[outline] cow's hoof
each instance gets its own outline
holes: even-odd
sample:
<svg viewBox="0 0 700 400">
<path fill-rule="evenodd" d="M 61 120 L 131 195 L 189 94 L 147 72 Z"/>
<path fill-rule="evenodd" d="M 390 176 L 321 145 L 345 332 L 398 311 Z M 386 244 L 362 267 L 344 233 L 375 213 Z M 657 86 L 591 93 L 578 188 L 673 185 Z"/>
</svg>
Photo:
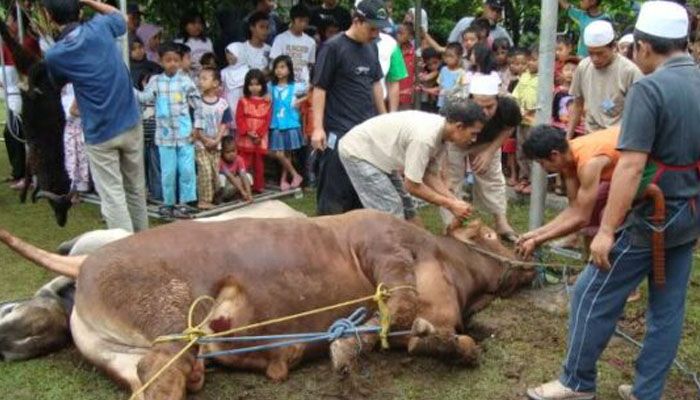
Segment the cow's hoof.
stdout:
<svg viewBox="0 0 700 400">
<path fill-rule="evenodd" d="M 457 351 L 459 358 L 460 363 L 467 365 L 473 365 L 477 363 L 479 356 L 480 351 L 478 346 L 470 336 L 464 335 L 459 335 L 456 337 L 457 343 Z"/>
<path fill-rule="evenodd" d="M 187 379 L 187 390 L 191 393 L 195 393 L 201 391 L 203 387 L 205 375 L 204 360 L 197 360 L 193 366 L 191 371 Z"/>
<path fill-rule="evenodd" d="M 278 383 L 283 381 L 287 379 L 289 371 L 289 368 L 287 362 L 280 360 L 274 360 L 269 363 L 266 370 L 266 376 L 273 381 Z"/>
<path fill-rule="evenodd" d="M 356 362 L 358 353 L 358 345 L 355 338 L 349 338 L 345 339 L 339 339 L 334 341 L 330 346 L 331 358 L 334 370 L 343 373 L 349 373 Z"/>
<path fill-rule="evenodd" d="M 408 343 L 407 348 L 409 354 L 412 355 L 417 355 L 418 351 L 417 350 L 421 340 L 419 337 L 413 336 L 409 339 Z"/>
<path fill-rule="evenodd" d="M 433 324 L 426 320 L 422 318 L 416 318 L 413 323 L 411 333 L 412 336 L 421 337 L 426 337 L 435 334 L 436 330 Z"/>
</svg>

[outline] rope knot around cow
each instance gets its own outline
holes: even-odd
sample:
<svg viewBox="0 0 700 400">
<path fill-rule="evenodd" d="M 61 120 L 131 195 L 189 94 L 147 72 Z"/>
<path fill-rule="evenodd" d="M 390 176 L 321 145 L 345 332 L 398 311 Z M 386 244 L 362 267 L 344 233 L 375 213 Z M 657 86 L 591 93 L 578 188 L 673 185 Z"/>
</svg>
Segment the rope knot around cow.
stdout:
<svg viewBox="0 0 700 400">
<path fill-rule="evenodd" d="M 180 334 L 160 336 L 154 340 L 154 344 L 176 341 L 183 341 L 188 343 L 174 356 L 139 389 L 132 394 L 130 400 L 136 399 L 142 394 L 168 369 L 181 357 L 194 346 L 199 343 L 200 339 L 217 338 L 228 336 L 241 332 L 281 323 L 313 315 L 371 301 L 376 301 L 380 319 L 380 337 L 382 348 L 389 349 L 388 339 L 391 320 L 390 312 L 386 301 L 394 292 L 402 290 L 410 290 L 418 292 L 414 285 L 404 285 L 387 288 L 383 283 L 379 283 L 374 294 L 367 296 L 295 314 L 234 328 L 226 331 L 208 334 L 203 328 L 210 320 L 218 304 L 213 297 L 204 295 L 197 298 L 189 308 L 187 321 L 188 327 Z M 204 301 L 209 301 L 213 304 L 208 313 L 201 323 L 194 325 L 194 314 L 198 305 Z"/>
</svg>

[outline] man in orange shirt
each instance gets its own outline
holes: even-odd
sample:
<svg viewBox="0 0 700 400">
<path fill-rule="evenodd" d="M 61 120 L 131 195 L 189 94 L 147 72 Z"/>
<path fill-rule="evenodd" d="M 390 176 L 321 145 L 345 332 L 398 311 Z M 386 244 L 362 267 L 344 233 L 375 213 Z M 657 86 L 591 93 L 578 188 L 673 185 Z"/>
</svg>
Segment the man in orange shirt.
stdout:
<svg viewBox="0 0 700 400">
<path fill-rule="evenodd" d="M 568 207 L 548 224 L 522 235 L 518 241 L 517 252 L 524 257 L 529 257 L 539 245 L 581 230 L 589 242 L 597 231 L 608 194 L 610 181 L 620 155 L 616 149 L 620 132 L 619 125 L 568 141 L 564 130 L 548 125 L 541 125 L 534 128 L 522 147 L 527 158 L 537 161 L 548 172 L 562 174 L 565 181 L 569 203 Z"/>
</svg>

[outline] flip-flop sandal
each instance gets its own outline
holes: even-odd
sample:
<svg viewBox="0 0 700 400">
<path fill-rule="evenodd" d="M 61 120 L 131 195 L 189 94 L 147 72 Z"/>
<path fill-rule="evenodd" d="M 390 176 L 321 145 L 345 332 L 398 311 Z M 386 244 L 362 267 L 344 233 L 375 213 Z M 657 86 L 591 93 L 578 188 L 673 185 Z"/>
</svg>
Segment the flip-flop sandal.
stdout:
<svg viewBox="0 0 700 400">
<path fill-rule="evenodd" d="M 182 207 L 176 207 L 172 212 L 172 217 L 176 219 L 192 219 L 192 215 L 186 211 L 187 210 Z"/>
</svg>

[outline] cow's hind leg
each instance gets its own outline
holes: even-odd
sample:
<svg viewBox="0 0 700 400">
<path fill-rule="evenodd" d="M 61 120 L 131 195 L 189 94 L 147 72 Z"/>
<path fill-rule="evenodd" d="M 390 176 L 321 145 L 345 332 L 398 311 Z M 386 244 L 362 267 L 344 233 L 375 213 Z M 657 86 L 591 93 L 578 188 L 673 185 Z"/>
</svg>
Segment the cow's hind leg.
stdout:
<svg viewBox="0 0 700 400">
<path fill-rule="evenodd" d="M 155 400 L 185 399 L 187 388 L 194 389 L 200 389 L 204 378 L 203 364 L 196 363 L 193 352 L 189 351 L 180 357 L 168 368 L 163 371 L 144 392 L 144 399 Z M 156 375 L 183 347 L 183 343 L 165 343 L 156 345 L 138 362 L 137 371 L 140 381 L 144 384 Z M 201 365 L 201 369 L 197 367 Z"/>
<path fill-rule="evenodd" d="M 411 254 L 402 254 L 401 257 L 394 255 L 379 259 L 375 268 L 377 274 L 376 278 L 377 282 L 382 282 L 389 289 L 394 288 L 386 302 L 391 319 L 390 326 L 392 330 L 409 330 L 416 316 L 417 300 L 413 270 L 413 259 Z M 331 356 L 334 369 L 341 372 L 347 372 L 353 367 L 359 355 L 373 349 L 379 341 L 379 334 L 363 334 L 359 340 L 353 336 L 336 340 L 331 345 Z M 375 316 L 363 326 L 379 326 L 379 318 Z"/>
</svg>

